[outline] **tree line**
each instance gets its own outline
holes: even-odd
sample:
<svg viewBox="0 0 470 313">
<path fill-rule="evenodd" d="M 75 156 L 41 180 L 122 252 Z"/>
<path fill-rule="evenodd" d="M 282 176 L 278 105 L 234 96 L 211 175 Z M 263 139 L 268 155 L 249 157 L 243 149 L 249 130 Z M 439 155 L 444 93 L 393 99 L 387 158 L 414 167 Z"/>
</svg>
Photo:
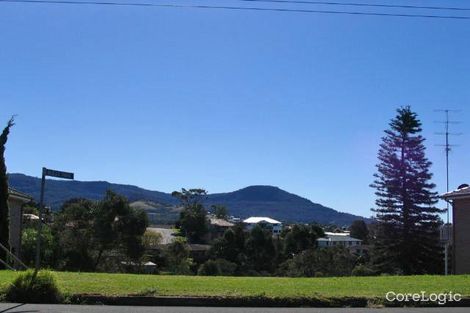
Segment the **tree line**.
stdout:
<svg viewBox="0 0 470 313">
<path fill-rule="evenodd" d="M 240 223 L 227 230 L 218 238 L 210 240 L 207 235 L 211 231 L 204 200 L 207 193 L 204 189 L 183 189 L 172 194 L 181 201 L 182 210 L 177 225 L 179 237 L 167 246 L 161 247 L 159 235 L 146 232 L 148 221 L 145 212 L 132 208 L 124 197 L 109 191 L 101 201 L 74 199 L 66 202 L 45 229 L 43 259 L 47 266 L 62 270 L 99 271 L 127 271 L 129 264 L 139 264 L 144 260 L 153 260 L 161 271 L 179 274 L 224 275 L 336 276 L 349 275 L 404 274 L 441 274 L 443 261 L 442 248 L 439 243 L 439 229 L 443 223 L 438 214 L 444 212 L 436 206 L 438 199 L 430 170 L 431 163 L 426 157 L 421 125 L 416 113 L 409 107 L 398 108 L 396 115 L 385 131 L 379 148 L 377 170 L 372 184 L 376 197 L 373 222 L 367 226 L 363 221 L 355 222 L 350 228 L 351 236 L 361 239 L 368 247 L 368 253 L 357 255 L 345 247 L 319 248 L 316 240 L 324 235 L 325 226 L 315 225 L 292 225 L 285 227 L 279 236 L 273 236 L 271 232 L 258 226 L 247 232 Z M 0 138 L 1 165 L 0 170 L 0 233 L 5 233 L 6 226 L 5 203 L 6 169 L 3 154 L 8 133 L 13 124 L 11 119 Z M 23 232 L 23 259 L 31 263 L 34 255 L 35 227 L 26 227 Z M 210 248 L 198 259 L 191 256 L 193 244 L 210 244 Z M 216 217 L 225 218 L 228 210 L 220 205 L 212 208 Z"/>
</svg>

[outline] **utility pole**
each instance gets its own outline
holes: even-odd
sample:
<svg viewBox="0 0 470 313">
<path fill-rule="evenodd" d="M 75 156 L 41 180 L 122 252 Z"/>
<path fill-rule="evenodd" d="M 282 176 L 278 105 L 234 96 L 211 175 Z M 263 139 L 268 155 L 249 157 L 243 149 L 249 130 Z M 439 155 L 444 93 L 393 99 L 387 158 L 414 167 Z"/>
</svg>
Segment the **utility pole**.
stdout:
<svg viewBox="0 0 470 313">
<path fill-rule="evenodd" d="M 439 144 L 436 146 L 443 146 L 445 150 L 446 160 L 446 192 L 449 192 L 449 155 L 452 146 L 453 147 L 457 145 L 451 145 L 449 141 L 449 135 L 461 135 L 461 133 L 453 133 L 449 132 L 449 124 L 457 124 L 461 122 L 457 121 L 453 121 L 449 119 L 449 113 L 455 113 L 461 110 L 439 109 L 441 110 L 434 110 L 437 112 L 445 112 L 445 121 L 438 121 L 438 123 L 443 123 L 445 127 L 445 132 L 440 132 L 435 134 L 445 136 L 445 144 Z M 450 226 L 450 215 L 449 204 L 446 200 L 446 224 L 444 228 L 445 236 L 444 251 L 445 271 L 445 275 L 448 275 L 448 255 L 450 236 L 449 230 Z"/>
</svg>

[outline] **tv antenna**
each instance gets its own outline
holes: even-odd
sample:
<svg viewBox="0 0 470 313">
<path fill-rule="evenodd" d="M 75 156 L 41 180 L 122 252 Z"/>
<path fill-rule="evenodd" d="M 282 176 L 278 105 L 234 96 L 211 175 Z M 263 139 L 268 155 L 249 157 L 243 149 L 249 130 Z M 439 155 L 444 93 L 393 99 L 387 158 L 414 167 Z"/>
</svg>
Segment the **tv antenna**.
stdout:
<svg viewBox="0 0 470 313">
<path fill-rule="evenodd" d="M 449 192 L 449 154 L 451 151 L 452 147 L 458 146 L 449 143 L 449 136 L 457 136 L 462 134 L 460 133 L 453 133 L 449 131 L 450 125 L 453 124 L 459 124 L 461 121 L 454 121 L 449 119 L 449 113 L 456 113 L 461 111 L 459 110 L 443 109 L 435 110 L 435 112 L 441 112 L 445 113 L 445 120 L 436 122 L 444 124 L 445 130 L 444 132 L 438 132 L 435 134 L 445 136 L 445 144 L 439 144 L 436 146 L 443 146 L 445 150 L 446 158 L 446 192 Z M 445 275 L 449 274 L 448 273 L 448 248 L 450 237 L 449 231 L 450 215 L 449 204 L 446 200 L 446 209 L 447 221 L 444 230 L 446 232 L 445 245 Z"/>
<path fill-rule="evenodd" d="M 436 122 L 444 124 L 445 130 L 444 132 L 438 132 L 434 134 L 441 135 L 445 136 L 445 144 L 437 144 L 437 146 L 443 146 L 446 154 L 446 192 L 449 192 L 449 154 L 453 148 L 459 145 L 450 144 L 449 136 L 458 136 L 463 134 L 461 133 L 453 133 L 449 131 L 451 124 L 458 124 L 462 122 L 449 119 L 449 113 L 457 113 L 462 110 L 439 109 L 434 111 L 439 112 L 445 112 L 445 120 Z M 448 218 L 447 222 L 449 222 L 449 214 L 447 214 L 447 218 Z"/>
</svg>

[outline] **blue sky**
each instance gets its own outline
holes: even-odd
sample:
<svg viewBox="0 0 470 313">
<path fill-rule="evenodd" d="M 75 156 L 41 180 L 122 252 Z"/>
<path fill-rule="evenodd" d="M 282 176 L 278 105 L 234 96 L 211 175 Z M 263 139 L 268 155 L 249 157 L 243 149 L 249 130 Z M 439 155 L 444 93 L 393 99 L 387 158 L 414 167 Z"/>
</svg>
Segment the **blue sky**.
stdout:
<svg viewBox="0 0 470 313">
<path fill-rule="evenodd" d="M 417 19 L 262 12 L 148 8 L 49 5 L 0 3 L 0 122 L 5 123 L 12 114 L 18 114 L 7 148 L 8 171 L 38 176 L 42 166 L 75 172 L 78 180 L 105 180 L 169 192 L 184 187 L 203 187 L 212 192 L 230 191 L 254 184 L 274 185 L 338 210 L 368 216 L 374 200 L 373 190 L 368 186 L 372 181 L 380 138 L 399 105 L 410 105 L 421 117 L 438 192 L 445 191 L 444 152 L 434 145 L 444 140 L 433 133 L 443 128 L 434 121 L 444 117 L 434 109 L 458 108 L 463 110 L 453 117 L 463 122 L 453 128 L 465 134 L 452 140 L 460 144 L 451 155 L 451 186 L 470 181 L 470 169 L 464 160 L 469 151 L 470 122 L 468 118 L 470 58 L 470 21 Z M 412 1 L 421 4 L 465 6 L 466 1 L 433 1 Z"/>
</svg>

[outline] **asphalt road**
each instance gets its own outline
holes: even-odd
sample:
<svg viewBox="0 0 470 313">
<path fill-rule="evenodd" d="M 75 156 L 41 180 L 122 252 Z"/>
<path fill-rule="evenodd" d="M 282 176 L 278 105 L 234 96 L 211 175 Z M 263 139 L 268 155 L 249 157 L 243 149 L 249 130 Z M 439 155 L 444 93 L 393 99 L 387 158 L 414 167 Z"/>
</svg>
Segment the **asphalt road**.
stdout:
<svg viewBox="0 0 470 313">
<path fill-rule="evenodd" d="M 94 313 L 148 313 L 150 312 L 157 313 L 248 313 L 319 313 L 323 312 L 328 313 L 403 313 L 407 312 L 416 313 L 468 313 L 470 308 L 382 308 L 376 309 L 354 308 L 260 308 L 241 308 L 203 307 L 138 307 L 126 306 L 74 305 L 49 305 L 27 304 L 0 303 L 0 313 Z"/>
</svg>

